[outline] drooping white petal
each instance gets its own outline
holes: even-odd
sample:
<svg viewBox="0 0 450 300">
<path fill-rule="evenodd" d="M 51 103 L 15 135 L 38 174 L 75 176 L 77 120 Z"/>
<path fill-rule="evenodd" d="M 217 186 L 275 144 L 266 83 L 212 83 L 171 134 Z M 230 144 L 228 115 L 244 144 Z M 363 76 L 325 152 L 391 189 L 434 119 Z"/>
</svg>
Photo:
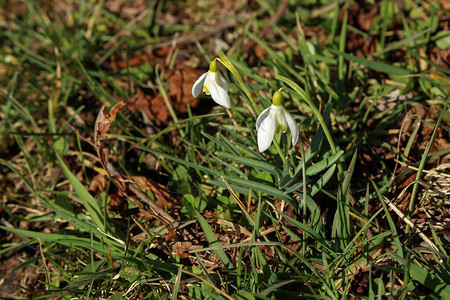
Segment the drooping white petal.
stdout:
<svg viewBox="0 0 450 300">
<path fill-rule="evenodd" d="M 227 92 L 229 91 L 229 88 L 227 80 L 219 73 L 218 74 L 218 80 L 219 80 L 218 84 Z"/>
<path fill-rule="evenodd" d="M 264 110 L 258 117 L 256 123 L 256 130 L 259 131 L 259 127 L 260 127 L 262 121 L 263 123 L 264 119 L 266 119 L 269 114 L 271 106 L 270 106 Z"/>
<path fill-rule="evenodd" d="M 199 77 L 199 78 L 194 84 L 192 88 L 192 93 L 193 97 L 197 98 L 199 95 L 204 85 L 205 81 L 206 78 L 209 72 L 209 71 Z"/>
<path fill-rule="evenodd" d="M 291 114 L 283 107 L 282 107 L 284 115 L 292 135 L 291 139 L 292 141 L 292 146 L 296 145 L 297 141 L 298 143 L 299 135 L 299 130 L 297 124 Z"/>
<path fill-rule="evenodd" d="M 272 105 L 270 108 L 269 114 L 261 123 L 257 134 L 258 144 L 258 148 L 260 152 L 263 152 L 269 148 L 272 143 L 275 132 L 276 126 L 276 119 L 275 121 L 276 113 L 276 107 Z"/>
<path fill-rule="evenodd" d="M 227 108 L 230 108 L 230 98 L 226 90 L 218 84 L 218 73 L 215 73 L 211 72 L 209 78 L 207 78 L 207 80 L 209 79 L 209 82 L 205 82 L 205 86 L 208 88 L 212 98 L 216 103 Z"/>
</svg>

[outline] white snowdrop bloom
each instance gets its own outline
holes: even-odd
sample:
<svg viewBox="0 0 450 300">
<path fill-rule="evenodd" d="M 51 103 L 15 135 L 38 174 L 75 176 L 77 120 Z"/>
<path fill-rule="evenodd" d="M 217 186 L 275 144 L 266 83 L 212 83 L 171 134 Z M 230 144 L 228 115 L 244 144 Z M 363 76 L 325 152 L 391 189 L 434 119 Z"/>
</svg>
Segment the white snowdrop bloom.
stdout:
<svg viewBox="0 0 450 300">
<path fill-rule="evenodd" d="M 264 110 L 259 116 L 256 122 L 257 137 L 258 143 L 258 148 L 260 152 L 263 152 L 269 148 L 272 143 L 275 134 L 281 130 L 284 134 L 288 126 L 291 132 L 292 144 L 293 146 L 298 142 L 299 134 L 299 130 L 295 121 L 291 114 L 282 106 L 283 95 L 280 91 L 276 91 L 273 96 L 272 105 Z"/>
<path fill-rule="evenodd" d="M 228 94 L 228 82 L 221 75 L 218 71 L 217 63 L 215 59 L 210 63 L 210 67 L 209 71 L 202 75 L 194 84 L 192 88 L 192 94 L 194 98 L 198 97 L 202 89 L 207 95 L 211 95 L 212 99 L 218 104 L 227 108 L 230 108 L 230 98 Z"/>
</svg>

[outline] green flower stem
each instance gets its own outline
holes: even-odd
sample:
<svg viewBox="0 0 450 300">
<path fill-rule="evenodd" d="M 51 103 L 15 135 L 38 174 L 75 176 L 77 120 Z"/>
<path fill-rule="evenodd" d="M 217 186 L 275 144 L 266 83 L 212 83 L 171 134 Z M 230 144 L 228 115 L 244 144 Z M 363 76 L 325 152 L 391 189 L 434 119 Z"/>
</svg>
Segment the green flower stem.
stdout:
<svg viewBox="0 0 450 300">
<path fill-rule="evenodd" d="M 225 54 L 221 51 L 219 54 L 220 58 L 217 58 L 233 75 L 236 79 L 243 90 L 247 97 L 250 101 L 256 113 L 256 118 L 261 112 L 261 111 L 256 103 L 247 87 L 244 83 L 239 73 L 232 63 Z M 283 154 L 283 152 L 279 145 L 279 141 L 274 136 L 274 140 L 273 144 L 274 144 L 277 151 L 284 164 L 286 160 L 286 158 Z"/>
<path fill-rule="evenodd" d="M 313 111 L 313 112 L 321 125 L 324 132 L 334 155 L 335 154 L 337 153 L 336 145 L 335 147 L 334 141 L 330 132 L 322 116 L 315 105 L 314 104 L 309 97 L 305 97 L 304 99 L 308 104 Z M 337 165 L 340 176 L 343 176 L 344 172 L 342 165 L 338 159 Z"/>
<path fill-rule="evenodd" d="M 277 137 L 274 136 L 273 143 L 272 143 L 275 147 L 279 155 L 283 162 L 283 166 L 285 164 L 286 158 L 283 154 L 283 152 L 279 145 L 279 141 Z"/>
<path fill-rule="evenodd" d="M 276 78 L 284 82 L 291 87 L 293 91 L 297 93 L 310 107 L 316 117 L 321 125 L 324 132 L 334 155 L 337 151 L 334 141 L 330 132 L 322 116 L 313 102 L 303 89 L 291 80 L 285 77 L 281 76 L 277 76 Z M 341 163 L 338 160 L 337 164 L 339 175 L 342 180 L 344 177 L 344 171 Z"/>
<path fill-rule="evenodd" d="M 244 83 L 239 73 L 232 63 L 225 54 L 221 51 L 219 54 L 220 58 L 216 59 L 218 60 L 231 72 L 236 79 L 243 90 L 247 97 L 250 101 L 258 116 L 261 112 L 259 108 L 256 104 L 256 103 L 247 87 Z"/>
</svg>

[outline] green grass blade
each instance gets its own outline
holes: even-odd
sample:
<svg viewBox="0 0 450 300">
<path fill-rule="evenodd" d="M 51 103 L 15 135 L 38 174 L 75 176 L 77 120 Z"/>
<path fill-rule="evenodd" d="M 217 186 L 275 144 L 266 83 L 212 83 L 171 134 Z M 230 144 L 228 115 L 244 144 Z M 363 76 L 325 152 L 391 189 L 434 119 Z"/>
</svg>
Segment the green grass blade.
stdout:
<svg viewBox="0 0 450 300">
<path fill-rule="evenodd" d="M 284 218 L 290 222 L 299 229 L 308 233 L 308 235 L 325 248 L 331 254 L 335 253 L 334 252 L 331 248 L 329 244 L 329 241 L 324 238 L 321 236 L 315 231 L 306 225 L 288 216 L 281 213 L 280 213 L 283 217 Z"/>
<path fill-rule="evenodd" d="M 241 156 L 223 152 L 217 152 L 216 155 L 224 157 L 239 163 L 245 164 L 244 165 L 260 169 L 266 171 L 267 171 L 278 177 L 280 176 L 280 170 L 272 165 L 264 161 L 261 161 Z"/>
<path fill-rule="evenodd" d="M 392 75 L 401 76 L 406 76 L 410 74 L 408 70 L 388 64 L 386 64 L 381 62 L 373 61 L 345 53 L 332 49 L 327 49 L 331 52 L 335 54 L 343 57 L 374 70 Z"/>
<path fill-rule="evenodd" d="M 296 207 L 295 201 L 288 195 L 286 194 L 282 191 L 277 188 L 267 185 L 267 184 L 249 180 L 246 180 L 238 178 L 233 178 L 229 176 L 222 176 L 228 181 L 230 181 L 238 184 L 244 187 L 265 193 L 266 193 L 271 196 L 276 197 L 285 201 L 294 207 Z"/>
<path fill-rule="evenodd" d="M 414 279 L 433 291 L 441 297 L 441 299 L 450 299 L 450 283 L 444 281 L 440 278 L 432 274 L 428 268 L 426 269 L 414 263 L 410 263 L 409 270 L 411 275 Z M 407 262 L 404 258 L 394 253 L 390 253 L 393 258 L 402 265 L 405 266 Z"/>
<path fill-rule="evenodd" d="M 415 127 L 409 139 L 404 151 L 404 155 L 407 159 L 408 158 L 411 148 L 419 130 L 421 126 L 421 121 L 419 118 L 418 122 Z"/>
<path fill-rule="evenodd" d="M 393 232 L 392 237 L 393 238 L 395 247 L 399 254 L 403 257 L 403 249 L 401 241 L 400 241 L 396 226 L 389 212 L 389 210 L 378 188 L 375 183 L 372 182 L 373 185 L 375 189 L 379 199 L 384 209 L 386 217 L 387 220 L 391 231 Z"/>
<path fill-rule="evenodd" d="M 196 213 L 197 219 L 201 226 L 203 231 L 204 232 L 210 246 L 212 247 L 216 246 L 220 244 L 212 229 L 208 223 L 203 217 L 201 214 L 196 211 Z M 233 265 L 225 252 L 222 248 L 216 248 L 213 250 L 219 259 L 228 270 L 229 270 L 233 269 Z"/>
<path fill-rule="evenodd" d="M 340 151 L 327 158 L 326 158 L 315 164 L 307 168 L 306 173 L 307 176 L 311 176 L 316 174 L 328 168 L 332 165 L 343 155 L 344 151 L 340 149 Z"/>
<path fill-rule="evenodd" d="M 331 168 L 329 168 L 325 174 L 312 186 L 310 191 L 309 193 L 311 197 L 315 196 L 328 182 L 332 177 L 335 172 L 336 168 L 336 167 L 335 163 Z"/>
<path fill-rule="evenodd" d="M 104 232 L 106 227 L 105 219 L 102 214 L 100 207 L 96 199 L 90 195 L 90 194 L 77 178 L 73 174 L 67 167 L 57 152 L 55 150 L 55 154 L 60 165 L 69 180 L 70 184 L 73 186 L 74 190 L 77 195 L 81 200 L 84 206 L 89 213 L 96 225 Z"/>
</svg>

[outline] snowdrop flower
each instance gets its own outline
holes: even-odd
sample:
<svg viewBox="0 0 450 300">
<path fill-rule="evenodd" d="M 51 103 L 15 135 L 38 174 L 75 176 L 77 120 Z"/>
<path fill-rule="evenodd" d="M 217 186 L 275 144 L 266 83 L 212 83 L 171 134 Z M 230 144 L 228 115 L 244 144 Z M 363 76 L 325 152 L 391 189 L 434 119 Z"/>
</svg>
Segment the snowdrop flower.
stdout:
<svg viewBox="0 0 450 300">
<path fill-rule="evenodd" d="M 272 105 L 264 110 L 257 119 L 256 123 L 258 146 L 259 151 L 263 152 L 269 148 L 272 143 L 275 134 L 282 130 L 283 134 L 289 126 L 292 136 L 292 146 L 297 143 L 299 136 L 299 130 L 292 116 L 282 105 L 283 95 L 278 89 L 273 96 Z"/>
<path fill-rule="evenodd" d="M 192 88 L 192 93 L 193 97 L 197 98 L 202 90 L 208 95 L 211 95 L 212 99 L 218 104 L 227 108 L 230 108 L 230 98 L 228 95 L 228 84 L 226 80 L 222 77 L 218 70 L 216 59 L 215 59 L 210 63 L 210 67 L 209 71 L 202 75 L 194 84 Z"/>
</svg>

